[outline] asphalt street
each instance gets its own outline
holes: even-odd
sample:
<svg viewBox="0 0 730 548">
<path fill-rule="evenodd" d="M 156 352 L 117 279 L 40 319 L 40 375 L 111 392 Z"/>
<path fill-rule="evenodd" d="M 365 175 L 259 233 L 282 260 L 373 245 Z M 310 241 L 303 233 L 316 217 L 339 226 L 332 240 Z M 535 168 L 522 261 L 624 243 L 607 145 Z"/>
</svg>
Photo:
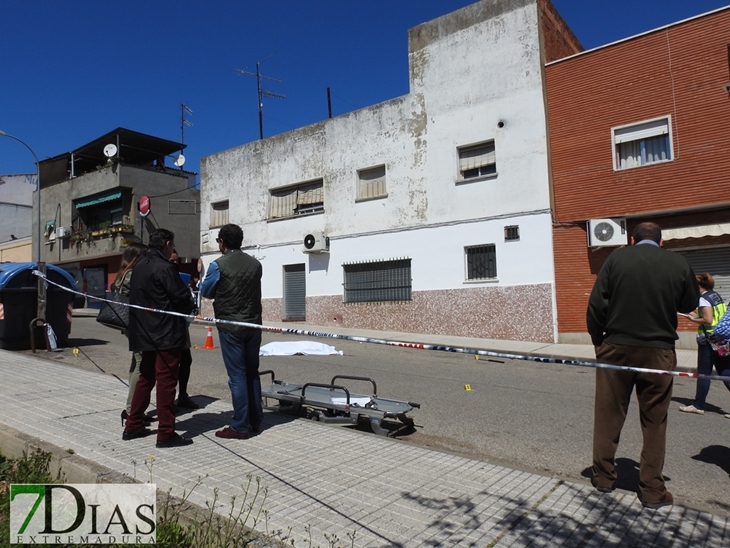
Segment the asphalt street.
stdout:
<svg viewBox="0 0 730 548">
<path fill-rule="evenodd" d="M 345 353 L 341 356 L 262 357 L 261 368 L 275 370 L 276 378 L 295 383 L 328 382 L 335 375 L 353 375 L 373 378 L 378 384 L 378 396 L 421 403 L 421 408 L 410 413 L 417 425 L 416 431 L 400 437 L 404 441 L 551 476 L 587 481 L 589 477 L 593 415 L 594 369 L 511 360 L 495 361 L 468 355 L 400 348 L 342 340 L 320 339 Z M 669 488 L 684 505 L 720 513 L 730 513 L 730 421 L 722 415 L 730 410 L 730 394 L 720 383 L 713 383 L 705 416 L 682 414 L 676 408 L 693 400 L 695 380 L 676 378 L 671 411 L 665 472 Z M 56 353 L 39 352 L 39 356 L 78 368 L 114 375 L 125 384 L 130 360 L 125 337 L 87 317 L 75 318 L 68 348 Z M 193 363 L 189 392 L 195 397 L 231 401 L 220 350 L 193 349 Z M 636 490 L 641 437 L 636 403 L 632 403 L 617 455 L 620 489 Z M 201 347 L 206 340 L 207 326 L 192 324 L 191 341 Z M 304 340 L 302 336 L 264 333 L 263 344 L 276 340 Z M 214 328 L 214 342 L 218 345 L 218 335 Z"/>
</svg>

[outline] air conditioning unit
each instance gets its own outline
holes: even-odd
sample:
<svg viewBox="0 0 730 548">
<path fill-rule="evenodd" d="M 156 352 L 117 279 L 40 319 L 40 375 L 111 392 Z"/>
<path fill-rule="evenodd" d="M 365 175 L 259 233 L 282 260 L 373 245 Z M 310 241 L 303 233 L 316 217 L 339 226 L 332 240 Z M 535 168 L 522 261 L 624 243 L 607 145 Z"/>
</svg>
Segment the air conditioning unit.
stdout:
<svg viewBox="0 0 730 548">
<path fill-rule="evenodd" d="M 323 253 L 329 251 L 329 240 L 322 232 L 313 232 L 304 235 L 303 239 L 302 250 L 305 253 Z"/>
<path fill-rule="evenodd" d="M 67 232 L 65 227 L 58 227 L 57 232 L 58 239 L 59 238 L 64 238 L 67 236 Z"/>
<path fill-rule="evenodd" d="M 628 236 L 626 228 L 626 220 L 623 218 L 605 218 L 603 219 L 592 219 L 588 221 L 587 234 L 589 247 L 623 246 L 628 244 Z"/>
</svg>

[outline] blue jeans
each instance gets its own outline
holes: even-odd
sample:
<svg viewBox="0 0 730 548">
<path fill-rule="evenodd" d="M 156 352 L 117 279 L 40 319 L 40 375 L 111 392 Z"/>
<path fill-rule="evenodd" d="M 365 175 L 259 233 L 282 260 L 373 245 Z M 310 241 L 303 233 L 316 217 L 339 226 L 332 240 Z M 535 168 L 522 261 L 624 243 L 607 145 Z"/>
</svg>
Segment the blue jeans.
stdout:
<svg viewBox="0 0 730 548">
<path fill-rule="evenodd" d="M 712 350 L 709 344 L 698 344 L 697 363 L 698 374 L 711 375 L 714 367 L 719 375 L 724 376 L 730 376 L 730 356 L 719 356 L 718 353 Z M 703 409 L 707 398 L 712 381 L 707 379 L 698 379 L 697 383 L 695 400 L 693 405 L 699 409 Z M 725 381 L 724 384 L 730 391 L 730 381 Z"/>
<path fill-rule="evenodd" d="M 263 419 L 261 388 L 259 373 L 259 355 L 261 340 L 261 330 L 251 328 L 243 331 L 234 333 L 219 331 L 219 335 L 222 355 L 229 379 L 228 383 L 231 391 L 234 414 L 230 426 L 233 430 L 243 433 L 250 433 L 252 428 L 258 429 Z"/>
</svg>

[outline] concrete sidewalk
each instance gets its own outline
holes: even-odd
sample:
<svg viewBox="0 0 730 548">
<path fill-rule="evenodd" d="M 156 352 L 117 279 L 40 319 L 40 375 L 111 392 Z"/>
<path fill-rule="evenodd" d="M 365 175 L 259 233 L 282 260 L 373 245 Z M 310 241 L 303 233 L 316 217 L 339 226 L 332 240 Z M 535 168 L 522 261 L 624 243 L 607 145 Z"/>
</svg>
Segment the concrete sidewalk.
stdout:
<svg viewBox="0 0 730 548">
<path fill-rule="evenodd" d="M 116 472 L 157 484 L 158 488 L 178 496 L 204 478 L 189 499 L 200 506 L 213 502 L 217 490 L 217 510 L 226 515 L 232 495 L 243 500 L 248 474 L 259 478 L 268 493 L 263 505 L 269 517 L 257 525 L 258 531 L 282 531 L 301 545 L 325 546 L 336 534 L 339 546 L 351 546 L 349 535 L 355 534 L 354 547 L 482 546 L 730 546 L 730 519 L 676 505 L 655 511 L 642 508 L 634 493 L 619 491 L 602 496 L 587 483 L 568 481 L 414 446 L 405 442 L 267 412 L 262 433 L 249 440 L 219 440 L 213 432 L 230 422 L 231 406 L 223 401 L 210 401 L 204 408 L 178 418 L 178 431 L 195 439 L 193 446 L 156 450 L 154 436 L 124 443 L 121 438 L 119 409 L 126 396 L 126 386 L 114 377 L 83 371 L 32 356 L 0 351 L 0 422 L 22 433 L 15 436 L 9 428 L 0 429 L 0 448 L 26 442 L 23 434 L 48 442 Z"/>
</svg>

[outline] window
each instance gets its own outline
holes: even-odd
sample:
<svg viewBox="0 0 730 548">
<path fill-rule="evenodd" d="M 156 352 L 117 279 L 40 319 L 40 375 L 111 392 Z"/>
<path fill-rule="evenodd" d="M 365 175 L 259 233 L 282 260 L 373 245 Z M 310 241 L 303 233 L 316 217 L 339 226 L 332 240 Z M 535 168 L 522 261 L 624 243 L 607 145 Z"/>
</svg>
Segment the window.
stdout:
<svg viewBox="0 0 730 548">
<path fill-rule="evenodd" d="M 399 259 L 377 262 L 343 264 L 344 274 L 344 303 L 358 302 L 405 301 L 411 300 L 411 259 Z"/>
<path fill-rule="evenodd" d="M 120 206 L 120 208 L 115 208 L 110 210 L 111 225 L 119 225 L 123 224 L 124 220 L 123 210 Z"/>
<path fill-rule="evenodd" d="M 324 203 L 323 180 L 321 179 L 315 181 L 301 184 L 283 189 L 271 191 L 269 219 L 287 218 L 302 215 L 324 212 Z"/>
<path fill-rule="evenodd" d="M 666 117 L 637 124 L 612 129 L 614 148 L 614 169 L 619 170 L 632 168 L 671 160 L 670 118 Z"/>
<path fill-rule="evenodd" d="M 504 226 L 504 237 L 505 241 L 518 241 L 520 238 L 519 229 L 519 225 L 513 225 L 509 226 Z"/>
<path fill-rule="evenodd" d="M 124 220 L 124 197 L 122 191 L 117 189 L 100 194 L 75 200 L 73 203 L 77 213 L 74 220 L 73 225 L 80 230 L 82 229 L 91 231 L 105 229 L 113 225 L 123 224 Z"/>
<path fill-rule="evenodd" d="M 225 225 L 229 223 L 229 200 L 223 201 L 211 204 L 210 220 L 209 227 L 217 227 Z"/>
<path fill-rule="evenodd" d="M 357 200 L 366 200 L 374 198 L 383 197 L 387 196 L 386 191 L 386 172 L 385 165 L 381 165 L 373 168 L 365 169 L 358 171 Z"/>
<path fill-rule="evenodd" d="M 458 149 L 459 159 L 460 180 L 468 180 L 496 175 L 496 165 L 495 144 L 493 140 L 479 144 L 463 147 Z"/>
<path fill-rule="evenodd" d="M 465 247 L 466 269 L 466 276 L 467 280 L 483 280 L 492 279 L 497 277 L 496 259 L 496 246 L 493 244 L 485 244 L 485 245 Z"/>
</svg>

